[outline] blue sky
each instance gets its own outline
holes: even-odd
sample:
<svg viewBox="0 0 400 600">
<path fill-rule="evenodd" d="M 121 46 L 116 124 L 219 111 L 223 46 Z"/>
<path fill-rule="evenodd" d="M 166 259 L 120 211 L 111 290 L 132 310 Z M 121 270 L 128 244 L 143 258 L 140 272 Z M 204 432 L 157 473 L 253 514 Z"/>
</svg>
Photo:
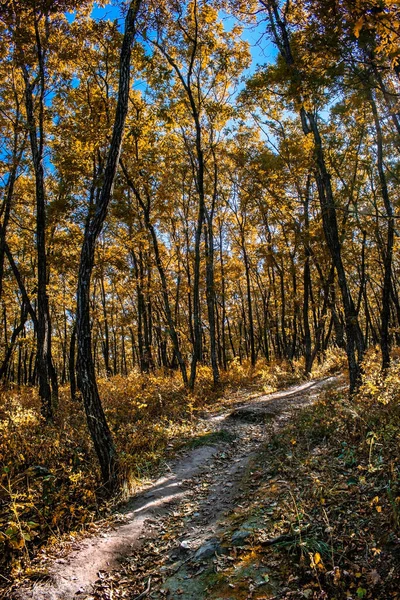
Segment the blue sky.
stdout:
<svg viewBox="0 0 400 600">
<path fill-rule="evenodd" d="M 92 12 L 92 16 L 97 19 L 108 19 L 113 20 L 120 17 L 120 13 L 118 7 L 111 5 L 113 4 L 109 4 L 104 8 L 96 6 Z"/>
</svg>

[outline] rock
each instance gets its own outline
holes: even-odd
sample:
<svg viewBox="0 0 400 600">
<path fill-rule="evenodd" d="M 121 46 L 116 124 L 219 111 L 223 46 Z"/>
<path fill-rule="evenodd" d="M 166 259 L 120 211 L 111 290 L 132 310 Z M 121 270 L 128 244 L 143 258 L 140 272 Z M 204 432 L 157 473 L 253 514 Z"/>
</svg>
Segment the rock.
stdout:
<svg viewBox="0 0 400 600">
<path fill-rule="evenodd" d="M 241 546 L 248 539 L 251 534 L 252 533 L 248 530 L 237 530 L 232 536 L 231 541 L 234 546 Z"/>
<path fill-rule="evenodd" d="M 222 549 L 218 540 L 216 539 L 211 539 L 198 548 L 194 556 L 194 560 L 200 561 L 211 557 L 217 554 L 222 554 Z"/>
<path fill-rule="evenodd" d="M 35 465 L 30 467 L 24 472 L 27 474 L 32 476 L 43 477 L 51 475 L 54 477 L 50 471 L 46 468 L 40 465 Z"/>
</svg>

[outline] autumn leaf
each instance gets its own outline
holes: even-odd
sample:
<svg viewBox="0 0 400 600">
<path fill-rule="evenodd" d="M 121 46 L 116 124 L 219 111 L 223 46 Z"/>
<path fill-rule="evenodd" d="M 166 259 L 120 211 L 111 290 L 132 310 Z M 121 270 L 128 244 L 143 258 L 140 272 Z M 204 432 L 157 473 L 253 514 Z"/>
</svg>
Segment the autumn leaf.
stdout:
<svg viewBox="0 0 400 600">
<path fill-rule="evenodd" d="M 354 30 L 353 31 L 356 38 L 358 38 L 360 34 L 360 32 L 364 24 L 365 20 L 364 16 L 361 16 L 357 21 L 354 26 Z"/>
</svg>

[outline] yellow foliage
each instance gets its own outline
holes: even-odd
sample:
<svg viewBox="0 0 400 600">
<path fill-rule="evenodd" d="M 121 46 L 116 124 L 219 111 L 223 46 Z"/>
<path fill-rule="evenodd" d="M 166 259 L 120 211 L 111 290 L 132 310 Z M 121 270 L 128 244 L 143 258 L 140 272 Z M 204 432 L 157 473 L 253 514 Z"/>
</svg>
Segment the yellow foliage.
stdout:
<svg viewBox="0 0 400 600">
<path fill-rule="evenodd" d="M 381 369 L 380 353 L 378 349 L 371 349 L 367 354 L 363 363 L 363 380 L 359 396 L 387 405 L 391 403 L 398 403 L 400 396 L 399 392 L 400 376 L 400 362 L 399 357 L 394 351 L 391 365 L 385 374 Z"/>
</svg>

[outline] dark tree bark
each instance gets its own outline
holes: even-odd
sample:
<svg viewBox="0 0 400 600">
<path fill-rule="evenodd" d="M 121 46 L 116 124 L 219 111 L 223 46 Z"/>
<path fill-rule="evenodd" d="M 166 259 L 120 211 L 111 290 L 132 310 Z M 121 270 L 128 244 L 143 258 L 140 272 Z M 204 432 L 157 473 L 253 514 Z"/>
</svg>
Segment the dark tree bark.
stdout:
<svg viewBox="0 0 400 600">
<path fill-rule="evenodd" d="M 74 401 L 77 399 L 77 393 L 76 370 L 76 323 L 74 323 L 71 334 L 69 350 L 68 363 L 70 390 L 71 399 Z"/>
<path fill-rule="evenodd" d="M 137 331 L 138 347 L 140 359 L 140 372 L 148 372 L 149 368 L 145 358 L 143 336 L 144 302 L 142 283 L 140 276 L 137 256 L 133 249 L 131 249 L 131 255 L 133 262 L 135 275 L 136 285 L 137 313 Z"/>
<path fill-rule="evenodd" d="M 2 222 L 0 228 L 0 298 L 1 300 L 3 289 L 3 277 L 4 269 L 5 247 L 7 229 L 10 217 L 12 201 L 14 194 L 14 189 L 17 178 L 19 166 L 22 158 L 25 144 L 25 140 L 20 145 L 20 121 L 21 117 L 20 110 L 20 105 L 18 95 L 14 89 L 14 95 L 16 106 L 16 112 L 14 126 L 13 145 L 11 161 L 11 167 L 7 184 L 7 188 L 3 202 L 0 211 L 0 216 L 2 216 Z"/>
<path fill-rule="evenodd" d="M 214 241 L 212 221 L 212 217 L 207 216 L 207 225 L 204 229 L 205 244 L 206 262 L 206 294 L 208 318 L 210 331 L 210 353 L 213 376 L 213 383 L 215 387 L 218 384 L 219 380 L 219 373 L 217 353 L 216 338 L 215 309 L 214 269 Z"/>
<path fill-rule="evenodd" d="M 315 146 L 316 166 L 315 176 L 321 208 L 323 226 L 326 240 L 337 274 L 344 310 L 346 333 L 346 350 L 349 368 L 350 386 L 350 394 L 354 393 L 357 389 L 361 382 L 361 363 L 365 349 L 365 341 L 359 324 L 357 311 L 352 298 L 342 258 L 335 204 L 331 184 L 330 175 L 327 170 L 322 146 L 322 142 L 315 118 L 311 113 L 307 113 L 307 118 L 313 134 Z"/>
<path fill-rule="evenodd" d="M 217 351 L 216 336 L 215 307 L 214 263 L 214 232 L 213 223 L 217 194 L 218 171 L 215 153 L 213 150 L 214 168 L 214 189 L 210 211 L 206 211 L 206 223 L 204 229 L 205 244 L 206 264 L 206 297 L 210 336 L 210 351 L 213 376 L 213 383 L 215 387 L 219 382 L 219 372 Z"/>
<path fill-rule="evenodd" d="M 202 141 L 200 119 L 194 100 L 191 103 L 194 108 L 193 114 L 196 126 L 196 144 L 198 163 L 197 181 L 199 201 L 197 223 L 195 234 L 195 250 L 194 271 L 193 294 L 193 322 L 194 342 L 193 355 L 191 364 L 189 384 L 190 389 L 194 388 L 196 376 L 197 363 L 202 360 L 202 325 L 201 314 L 200 291 L 200 264 L 201 262 L 200 249 L 202 230 L 205 214 L 204 179 L 204 155 L 202 145 Z M 190 90 L 190 98 L 193 94 Z"/>
<path fill-rule="evenodd" d="M 220 222 L 219 227 L 219 252 L 220 266 L 221 288 L 221 342 L 222 364 L 224 370 L 226 371 L 227 367 L 226 339 L 226 334 L 225 330 L 226 322 L 226 294 L 225 290 L 226 286 L 225 277 L 224 263 L 223 258 L 223 244 L 222 225 Z M 234 350 L 232 355 L 235 356 Z"/>
<path fill-rule="evenodd" d="M 26 321 L 27 321 L 28 313 L 25 302 L 22 302 L 20 318 L 20 322 L 17 327 L 14 328 L 12 334 L 9 344 L 7 346 L 4 358 L 2 363 L 0 367 L 0 380 L 4 379 L 8 370 L 11 358 L 17 338 L 24 329 Z M 18 376 L 18 383 L 20 386 L 20 376 Z M 20 372 L 20 366 L 17 371 Z"/>
<path fill-rule="evenodd" d="M 365 341 L 359 324 L 357 312 L 351 294 L 345 269 L 343 264 L 336 209 L 331 183 L 331 177 L 328 171 L 321 137 L 316 118 L 312 112 L 306 111 L 303 106 L 300 111 L 301 124 L 305 135 L 312 134 L 314 142 L 315 178 L 317 186 L 325 237 L 337 274 L 344 309 L 346 333 L 346 350 L 349 370 L 350 388 L 350 394 L 354 394 L 361 382 L 361 363 L 365 349 Z M 301 91 L 302 79 L 302 74 L 297 67 L 292 53 L 291 44 L 285 17 L 281 17 L 276 0 L 260 0 L 267 9 L 274 39 L 283 59 L 292 72 L 293 79 L 298 91 L 298 100 L 301 105 L 303 100 Z"/>
<path fill-rule="evenodd" d="M 309 319 L 309 299 L 311 283 L 310 261 L 311 253 L 309 243 L 309 191 L 310 183 L 308 178 L 306 194 L 304 201 L 304 229 L 305 241 L 304 248 L 305 258 L 303 276 L 303 315 L 304 337 L 305 367 L 305 375 L 309 375 L 311 373 L 312 365 L 312 354 L 311 333 Z"/>
<path fill-rule="evenodd" d="M 101 344 L 104 361 L 105 369 L 107 377 L 110 377 L 113 373 L 113 372 L 110 366 L 110 344 L 109 327 L 107 311 L 106 298 L 105 288 L 104 281 L 104 274 L 102 271 L 100 278 L 100 295 L 103 315 L 104 331 L 101 337 Z"/>
<path fill-rule="evenodd" d="M 242 249 L 245 267 L 246 289 L 247 298 L 248 320 L 249 341 L 250 347 L 250 354 L 251 366 L 254 367 L 256 363 L 255 337 L 254 332 L 254 324 L 253 313 L 252 296 L 250 274 L 250 265 L 247 251 L 245 246 L 244 231 L 242 234 Z"/>
<path fill-rule="evenodd" d="M 381 338 L 382 370 L 387 370 L 390 365 L 390 338 L 389 333 L 390 311 L 391 296 L 394 231 L 395 227 L 394 218 L 394 210 L 390 199 L 384 167 L 383 160 L 383 137 L 377 108 L 375 100 L 371 93 L 370 100 L 375 125 L 377 146 L 377 165 L 382 197 L 384 203 L 387 219 L 387 237 L 383 260 L 384 264 L 384 279 L 382 291 L 381 330 Z"/>
<path fill-rule="evenodd" d="M 4 248 L 5 254 L 12 270 L 22 296 L 22 300 L 25 305 L 34 325 L 35 331 L 36 332 L 38 326 L 38 322 L 37 318 L 36 313 L 31 303 L 26 289 L 19 270 L 17 265 L 13 257 L 6 241 L 4 239 Z"/>
<path fill-rule="evenodd" d="M 48 275 L 46 245 L 46 197 L 43 162 L 44 142 L 44 105 L 45 83 L 45 54 L 39 29 L 39 22 L 42 17 L 34 14 L 35 47 L 38 61 L 38 77 L 32 78 L 26 65 L 21 65 L 25 88 L 25 104 L 31 151 L 34 169 L 36 205 L 36 237 L 37 259 L 37 355 L 36 359 L 39 384 L 39 393 L 42 403 L 42 412 L 47 421 L 53 418 L 53 405 L 58 399 L 58 387 L 52 362 L 51 341 L 51 323 L 47 287 Z M 38 104 L 38 117 L 35 113 L 35 107 L 34 92 L 38 85 L 38 92 L 36 100 Z"/>
<path fill-rule="evenodd" d="M 216 337 L 215 308 L 214 262 L 214 230 L 213 223 L 218 191 L 218 166 L 214 148 L 212 148 L 212 152 L 214 164 L 213 182 L 213 191 L 211 205 L 210 209 L 205 211 L 206 224 L 204 229 L 206 260 L 206 297 L 210 336 L 210 351 L 213 376 L 213 383 L 215 387 L 219 382 L 219 372 L 217 352 Z"/>
<path fill-rule="evenodd" d="M 194 172 L 198 203 L 197 222 L 195 232 L 193 280 L 193 352 L 190 370 L 189 386 L 192 390 L 195 384 L 197 364 L 202 360 L 202 340 L 203 336 L 202 327 L 200 293 L 201 241 L 204 221 L 206 216 L 205 195 L 205 164 L 201 116 L 201 101 L 199 97 L 197 75 L 194 68 L 199 46 L 199 31 L 197 9 L 197 0 L 193 4 L 193 11 L 194 33 L 191 39 L 191 46 L 188 61 L 187 73 L 184 75 L 180 66 L 166 50 L 159 41 L 152 41 L 173 69 L 185 92 L 193 121 L 195 133 L 195 149 L 191 158 Z"/>
<path fill-rule="evenodd" d="M 104 486 L 110 493 L 118 487 L 117 466 L 117 456 L 111 433 L 106 420 L 98 391 L 91 344 L 92 340 L 90 320 L 90 287 L 96 243 L 107 214 L 119 161 L 125 122 L 127 114 L 130 84 L 131 49 L 136 31 L 136 20 L 141 0 L 133 0 L 129 7 L 125 21 L 125 30 L 120 55 L 119 85 L 117 106 L 111 140 L 101 189 L 95 204 L 93 215 L 88 215 L 82 247 L 78 277 L 77 298 L 77 335 L 78 353 L 77 364 L 78 384 L 81 392 L 86 414 L 89 431 L 99 460 Z"/>
<path fill-rule="evenodd" d="M 161 282 L 162 294 L 169 332 L 170 337 L 173 345 L 175 355 L 179 365 L 184 385 L 188 386 L 188 381 L 186 365 L 180 350 L 179 340 L 174 321 L 171 307 L 169 299 L 167 279 L 161 257 L 156 231 L 150 219 L 151 199 L 147 194 L 146 200 L 144 200 L 139 190 L 130 176 L 123 162 L 121 160 L 121 167 L 128 185 L 134 194 L 143 212 L 145 225 L 149 232 L 152 241 L 155 257 L 157 269 L 160 277 Z"/>
</svg>

